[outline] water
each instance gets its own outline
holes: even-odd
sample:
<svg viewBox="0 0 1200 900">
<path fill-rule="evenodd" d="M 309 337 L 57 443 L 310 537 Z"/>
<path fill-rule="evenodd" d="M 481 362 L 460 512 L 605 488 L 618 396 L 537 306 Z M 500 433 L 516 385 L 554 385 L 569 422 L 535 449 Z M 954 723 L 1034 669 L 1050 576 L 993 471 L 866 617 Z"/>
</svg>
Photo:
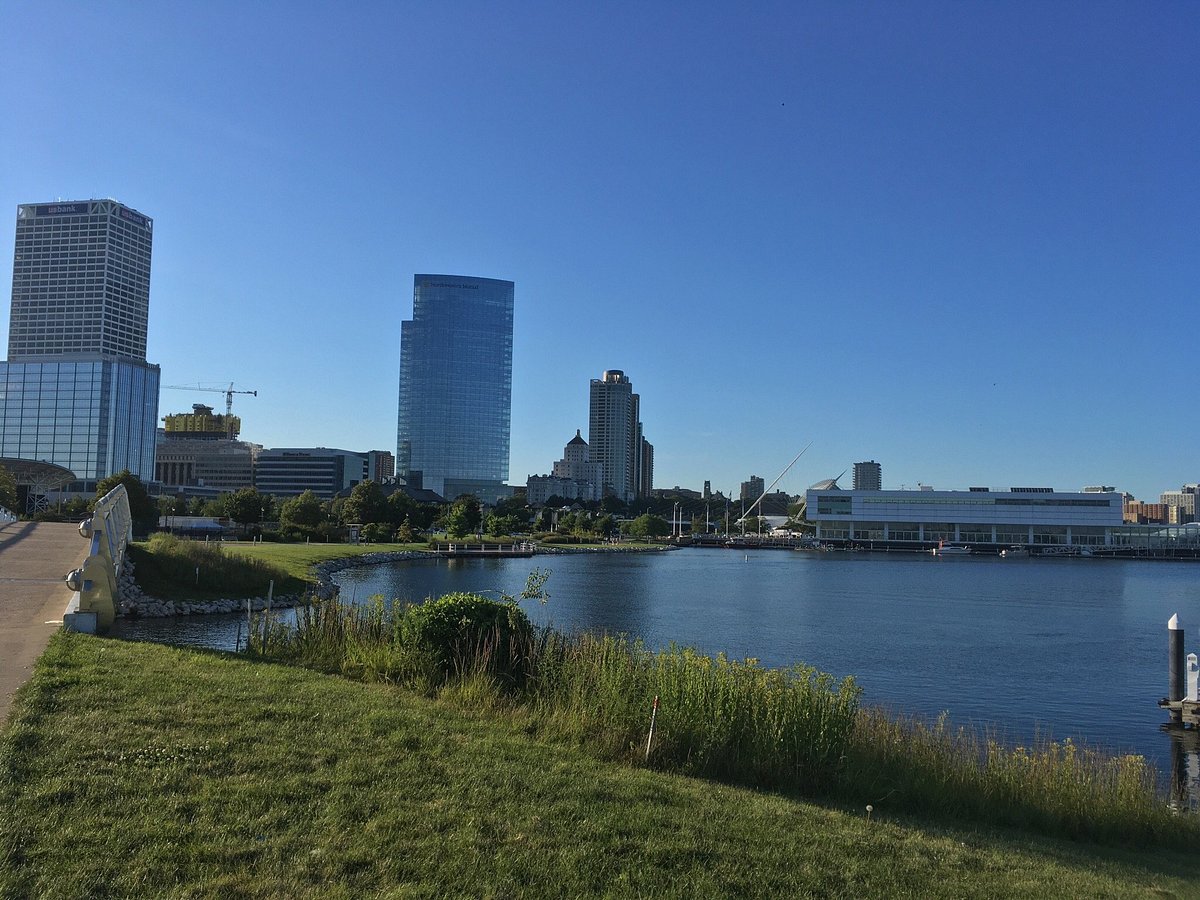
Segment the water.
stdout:
<svg viewBox="0 0 1200 900">
<path fill-rule="evenodd" d="M 1166 620 L 1178 611 L 1194 650 L 1200 622 L 1200 565 L 1193 563 L 1071 559 L 935 558 L 929 555 L 690 549 L 668 553 L 563 555 L 501 560 L 427 560 L 345 570 L 336 576 L 344 599 L 363 600 L 374 594 L 415 600 L 457 590 L 518 594 L 532 568 L 550 569 L 548 604 L 524 603 L 533 621 L 567 630 L 583 629 L 633 634 L 655 647 L 674 642 L 777 666 L 803 662 L 838 676 L 853 675 L 864 689 L 864 702 L 932 717 L 946 710 L 954 722 L 995 725 L 1012 742 L 1026 742 L 1036 735 L 1075 738 L 1118 752 L 1142 753 L 1166 773 L 1172 764 L 1170 741 L 1158 729 L 1167 716 L 1154 703 L 1166 694 Z M 227 616 L 119 623 L 118 633 L 133 637 L 231 648 L 246 618 Z"/>
</svg>

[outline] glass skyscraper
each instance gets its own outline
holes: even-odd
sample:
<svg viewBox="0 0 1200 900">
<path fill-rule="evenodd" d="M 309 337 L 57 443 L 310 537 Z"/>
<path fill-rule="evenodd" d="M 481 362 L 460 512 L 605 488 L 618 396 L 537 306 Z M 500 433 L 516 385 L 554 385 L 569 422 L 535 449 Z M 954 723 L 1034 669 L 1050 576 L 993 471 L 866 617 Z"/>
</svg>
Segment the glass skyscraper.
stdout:
<svg viewBox="0 0 1200 900">
<path fill-rule="evenodd" d="M 514 282 L 461 275 L 414 275 L 413 318 L 402 322 L 396 474 L 415 484 L 419 474 L 420 485 L 449 499 L 470 492 L 489 502 L 506 495 L 509 470 Z"/>
<path fill-rule="evenodd" d="M 145 362 L 153 220 L 112 199 L 20 205 L 17 213 L 8 360 L 0 363 L 0 457 L 51 462 L 71 470 L 78 479 L 68 489 L 91 492 L 98 480 L 126 468 L 146 481 L 153 480 L 159 380 L 159 367 Z"/>
</svg>

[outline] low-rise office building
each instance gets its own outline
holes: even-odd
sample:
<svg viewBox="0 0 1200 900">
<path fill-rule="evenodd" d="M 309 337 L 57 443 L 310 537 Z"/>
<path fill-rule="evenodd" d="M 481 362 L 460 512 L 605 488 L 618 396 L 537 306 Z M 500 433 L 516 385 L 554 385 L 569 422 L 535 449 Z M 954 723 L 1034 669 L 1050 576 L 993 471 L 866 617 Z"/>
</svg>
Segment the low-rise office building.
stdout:
<svg viewBox="0 0 1200 900">
<path fill-rule="evenodd" d="M 834 482 L 824 482 L 806 492 L 807 518 L 816 525 L 818 539 L 825 542 L 888 546 L 900 549 L 924 549 L 945 541 L 994 548 L 1022 545 L 1106 546 L 1113 543 L 1113 531 L 1123 524 L 1123 499 L 1120 493 L 1059 493 L 1047 488 L 1012 488 L 1004 491 L 973 487 L 970 491 L 902 490 L 875 491 L 839 489 Z"/>
<path fill-rule="evenodd" d="M 255 472 L 255 487 L 259 492 L 284 497 L 297 496 L 308 489 L 322 499 L 330 499 L 336 494 L 367 480 L 370 453 L 328 448 L 273 448 L 259 452 Z"/>
</svg>

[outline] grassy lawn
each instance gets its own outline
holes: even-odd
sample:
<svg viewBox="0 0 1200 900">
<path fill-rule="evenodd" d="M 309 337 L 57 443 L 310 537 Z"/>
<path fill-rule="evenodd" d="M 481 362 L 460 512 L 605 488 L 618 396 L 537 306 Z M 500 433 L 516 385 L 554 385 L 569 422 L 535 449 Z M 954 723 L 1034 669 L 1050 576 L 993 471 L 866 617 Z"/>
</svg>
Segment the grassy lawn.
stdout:
<svg viewBox="0 0 1200 900">
<path fill-rule="evenodd" d="M 503 722 L 394 688 L 215 654 L 59 633 L 20 694 L 0 743 L 0 897 L 170 896 L 175 897 L 552 896 L 1094 897 L 1197 896 L 1193 857 L 1159 850 L 1125 851 L 1033 837 L 1024 832 L 950 828 L 829 807 L 599 761 L 584 749 L 530 739 L 518 718 Z"/>
<path fill-rule="evenodd" d="M 368 544 L 322 543 L 302 544 L 235 542 L 221 544 L 225 551 L 262 561 L 281 569 L 294 578 L 311 582 L 316 581 L 311 571 L 315 564 L 329 560 L 375 553 L 415 550 L 424 551 L 430 549 L 425 542 L 409 544 Z"/>
</svg>

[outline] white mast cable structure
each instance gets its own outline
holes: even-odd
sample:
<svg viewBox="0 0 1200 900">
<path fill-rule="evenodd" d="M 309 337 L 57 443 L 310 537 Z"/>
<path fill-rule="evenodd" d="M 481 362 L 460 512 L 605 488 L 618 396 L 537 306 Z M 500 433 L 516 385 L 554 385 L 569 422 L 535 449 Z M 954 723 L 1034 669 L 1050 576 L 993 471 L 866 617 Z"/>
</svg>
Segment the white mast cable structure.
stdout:
<svg viewBox="0 0 1200 900">
<path fill-rule="evenodd" d="M 779 482 L 787 473 L 790 469 L 804 454 L 811 446 L 813 442 L 811 440 L 793 459 L 785 468 L 765 490 L 750 508 L 749 512 L 744 512 L 742 516 L 738 521 L 743 523 L 747 517 L 753 513 L 754 509 L 759 506 L 765 497 Z"/>
</svg>

